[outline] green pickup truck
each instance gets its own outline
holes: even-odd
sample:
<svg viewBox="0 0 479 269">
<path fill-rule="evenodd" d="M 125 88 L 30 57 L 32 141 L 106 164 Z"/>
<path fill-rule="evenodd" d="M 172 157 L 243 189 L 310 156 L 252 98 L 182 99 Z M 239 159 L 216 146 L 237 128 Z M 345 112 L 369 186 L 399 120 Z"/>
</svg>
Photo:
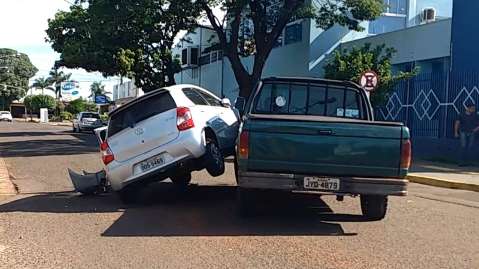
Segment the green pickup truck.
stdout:
<svg viewBox="0 0 479 269">
<path fill-rule="evenodd" d="M 238 191 L 237 197 L 241 214 L 250 215 L 255 212 L 256 201 L 262 190 L 275 190 L 309 192 L 336 195 L 340 201 L 345 196 L 360 196 L 361 208 L 364 216 L 371 220 L 380 220 L 384 218 L 387 210 L 387 199 L 388 195 L 403 196 L 407 195 L 407 175 L 411 160 L 411 147 L 409 129 L 400 123 L 374 121 L 373 111 L 365 90 L 351 82 L 338 81 L 310 78 L 266 78 L 260 82 L 248 100 L 238 99 L 236 106 L 242 116 L 242 123 L 238 140 L 235 168 Z"/>
</svg>

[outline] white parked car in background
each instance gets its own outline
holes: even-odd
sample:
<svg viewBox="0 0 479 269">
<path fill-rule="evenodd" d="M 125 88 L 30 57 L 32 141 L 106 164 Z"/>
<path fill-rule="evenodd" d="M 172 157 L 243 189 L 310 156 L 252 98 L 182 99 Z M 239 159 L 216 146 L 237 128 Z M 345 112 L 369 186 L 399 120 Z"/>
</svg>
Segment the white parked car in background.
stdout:
<svg viewBox="0 0 479 269">
<path fill-rule="evenodd" d="M 224 157 L 234 153 L 239 124 L 237 117 L 228 99 L 220 99 L 206 90 L 192 85 L 176 85 L 153 91 L 126 104 L 111 112 L 105 139 L 101 144 L 102 158 L 105 165 L 106 176 L 113 190 L 117 191 L 123 201 L 127 203 L 135 200 L 139 187 L 154 181 L 158 181 L 170 178 L 174 184 L 180 187 L 186 187 L 191 179 L 191 171 L 205 169 L 213 176 L 219 176 L 225 172 Z"/>
<path fill-rule="evenodd" d="M 100 117 L 99 113 L 93 112 L 80 112 L 73 120 L 73 132 L 92 131 L 95 129 L 103 126 L 103 123 Z"/>
<path fill-rule="evenodd" d="M 0 111 L 0 121 L 7 121 L 12 122 L 13 120 L 11 113 L 8 111 Z"/>
</svg>

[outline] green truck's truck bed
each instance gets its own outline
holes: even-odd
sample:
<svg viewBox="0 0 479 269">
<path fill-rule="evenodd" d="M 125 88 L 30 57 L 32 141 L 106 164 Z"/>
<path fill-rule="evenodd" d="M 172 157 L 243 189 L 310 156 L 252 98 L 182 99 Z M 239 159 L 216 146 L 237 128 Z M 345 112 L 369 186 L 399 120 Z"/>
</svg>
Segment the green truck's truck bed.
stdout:
<svg viewBox="0 0 479 269">
<path fill-rule="evenodd" d="M 287 173 L 312 175 L 361 177 L 405 177 L 407 169 L 400 169 L 402 140 L 409 139 L 409 134 L 407 130 L 402 124 L 340 119 L 333 120 L 323 117 L 315 117 L 303 118 L 296 116 L 283 115 L 274 117 L 268 116 L 253 116 L 243 125 L 243 131 L 249 132 L 249 156 L 242 166 L 249 171 Z"/>
</svg>

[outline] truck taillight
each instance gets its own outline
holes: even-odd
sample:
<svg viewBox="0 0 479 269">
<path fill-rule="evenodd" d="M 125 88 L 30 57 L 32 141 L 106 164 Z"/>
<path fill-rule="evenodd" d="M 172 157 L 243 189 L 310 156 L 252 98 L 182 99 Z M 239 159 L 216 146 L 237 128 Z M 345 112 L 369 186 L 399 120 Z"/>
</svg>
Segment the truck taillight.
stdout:
<svg viewBox="0 0 479 269">
<path fill-rule="evenodd" d="M 113 153 L 110 148 L 106 140 L 105 141 L 101 143 L 100 147 L 102 155 L 102 160 L 105 165 L 107 165 L 113 161 L 115 160 Z"/>
<path fill-rule="evenodd" d="M 247 131 L 243 131 L 240 135 L 239 144 L 239 157 L 243 159 L 248 159 L 249 153 L 249 134 Z"/>
<path fill-rule="evenodd" d="M 407 169 L 410 167 L 411 163 L 412 155 L 411 142 L 408 138 L 408 140 L 403 140 L 401 150 L 401 162 L 400 167 L 403 168 Z"/>
<path fill-rule="evenodd" d="M 194 123 L 190 109 L 186 107 L 178 107 L 177 110 L 177 127 L 179 131 L 182 131 L 190 129 L 194 127 Z"/>
</svg>

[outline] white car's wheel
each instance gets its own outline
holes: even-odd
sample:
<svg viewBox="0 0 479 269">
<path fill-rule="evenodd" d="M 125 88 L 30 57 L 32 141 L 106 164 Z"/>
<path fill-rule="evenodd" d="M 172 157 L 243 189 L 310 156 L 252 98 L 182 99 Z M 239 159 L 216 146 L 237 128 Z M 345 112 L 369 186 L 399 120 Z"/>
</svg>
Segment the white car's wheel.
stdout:
<svg viewBox="0 0 479 269">
<path fill-rule="evenodd" d="M 211 176 L 216 177 L 221 175 L 224 174 L 225 170 L 224 157 L 221 151 L 218 146 L 213 140 L 209 140 L 207 143 L 205 157 L 206 155 L 206 163 L 205 167 L 208 172 Z"/>
</svg>

